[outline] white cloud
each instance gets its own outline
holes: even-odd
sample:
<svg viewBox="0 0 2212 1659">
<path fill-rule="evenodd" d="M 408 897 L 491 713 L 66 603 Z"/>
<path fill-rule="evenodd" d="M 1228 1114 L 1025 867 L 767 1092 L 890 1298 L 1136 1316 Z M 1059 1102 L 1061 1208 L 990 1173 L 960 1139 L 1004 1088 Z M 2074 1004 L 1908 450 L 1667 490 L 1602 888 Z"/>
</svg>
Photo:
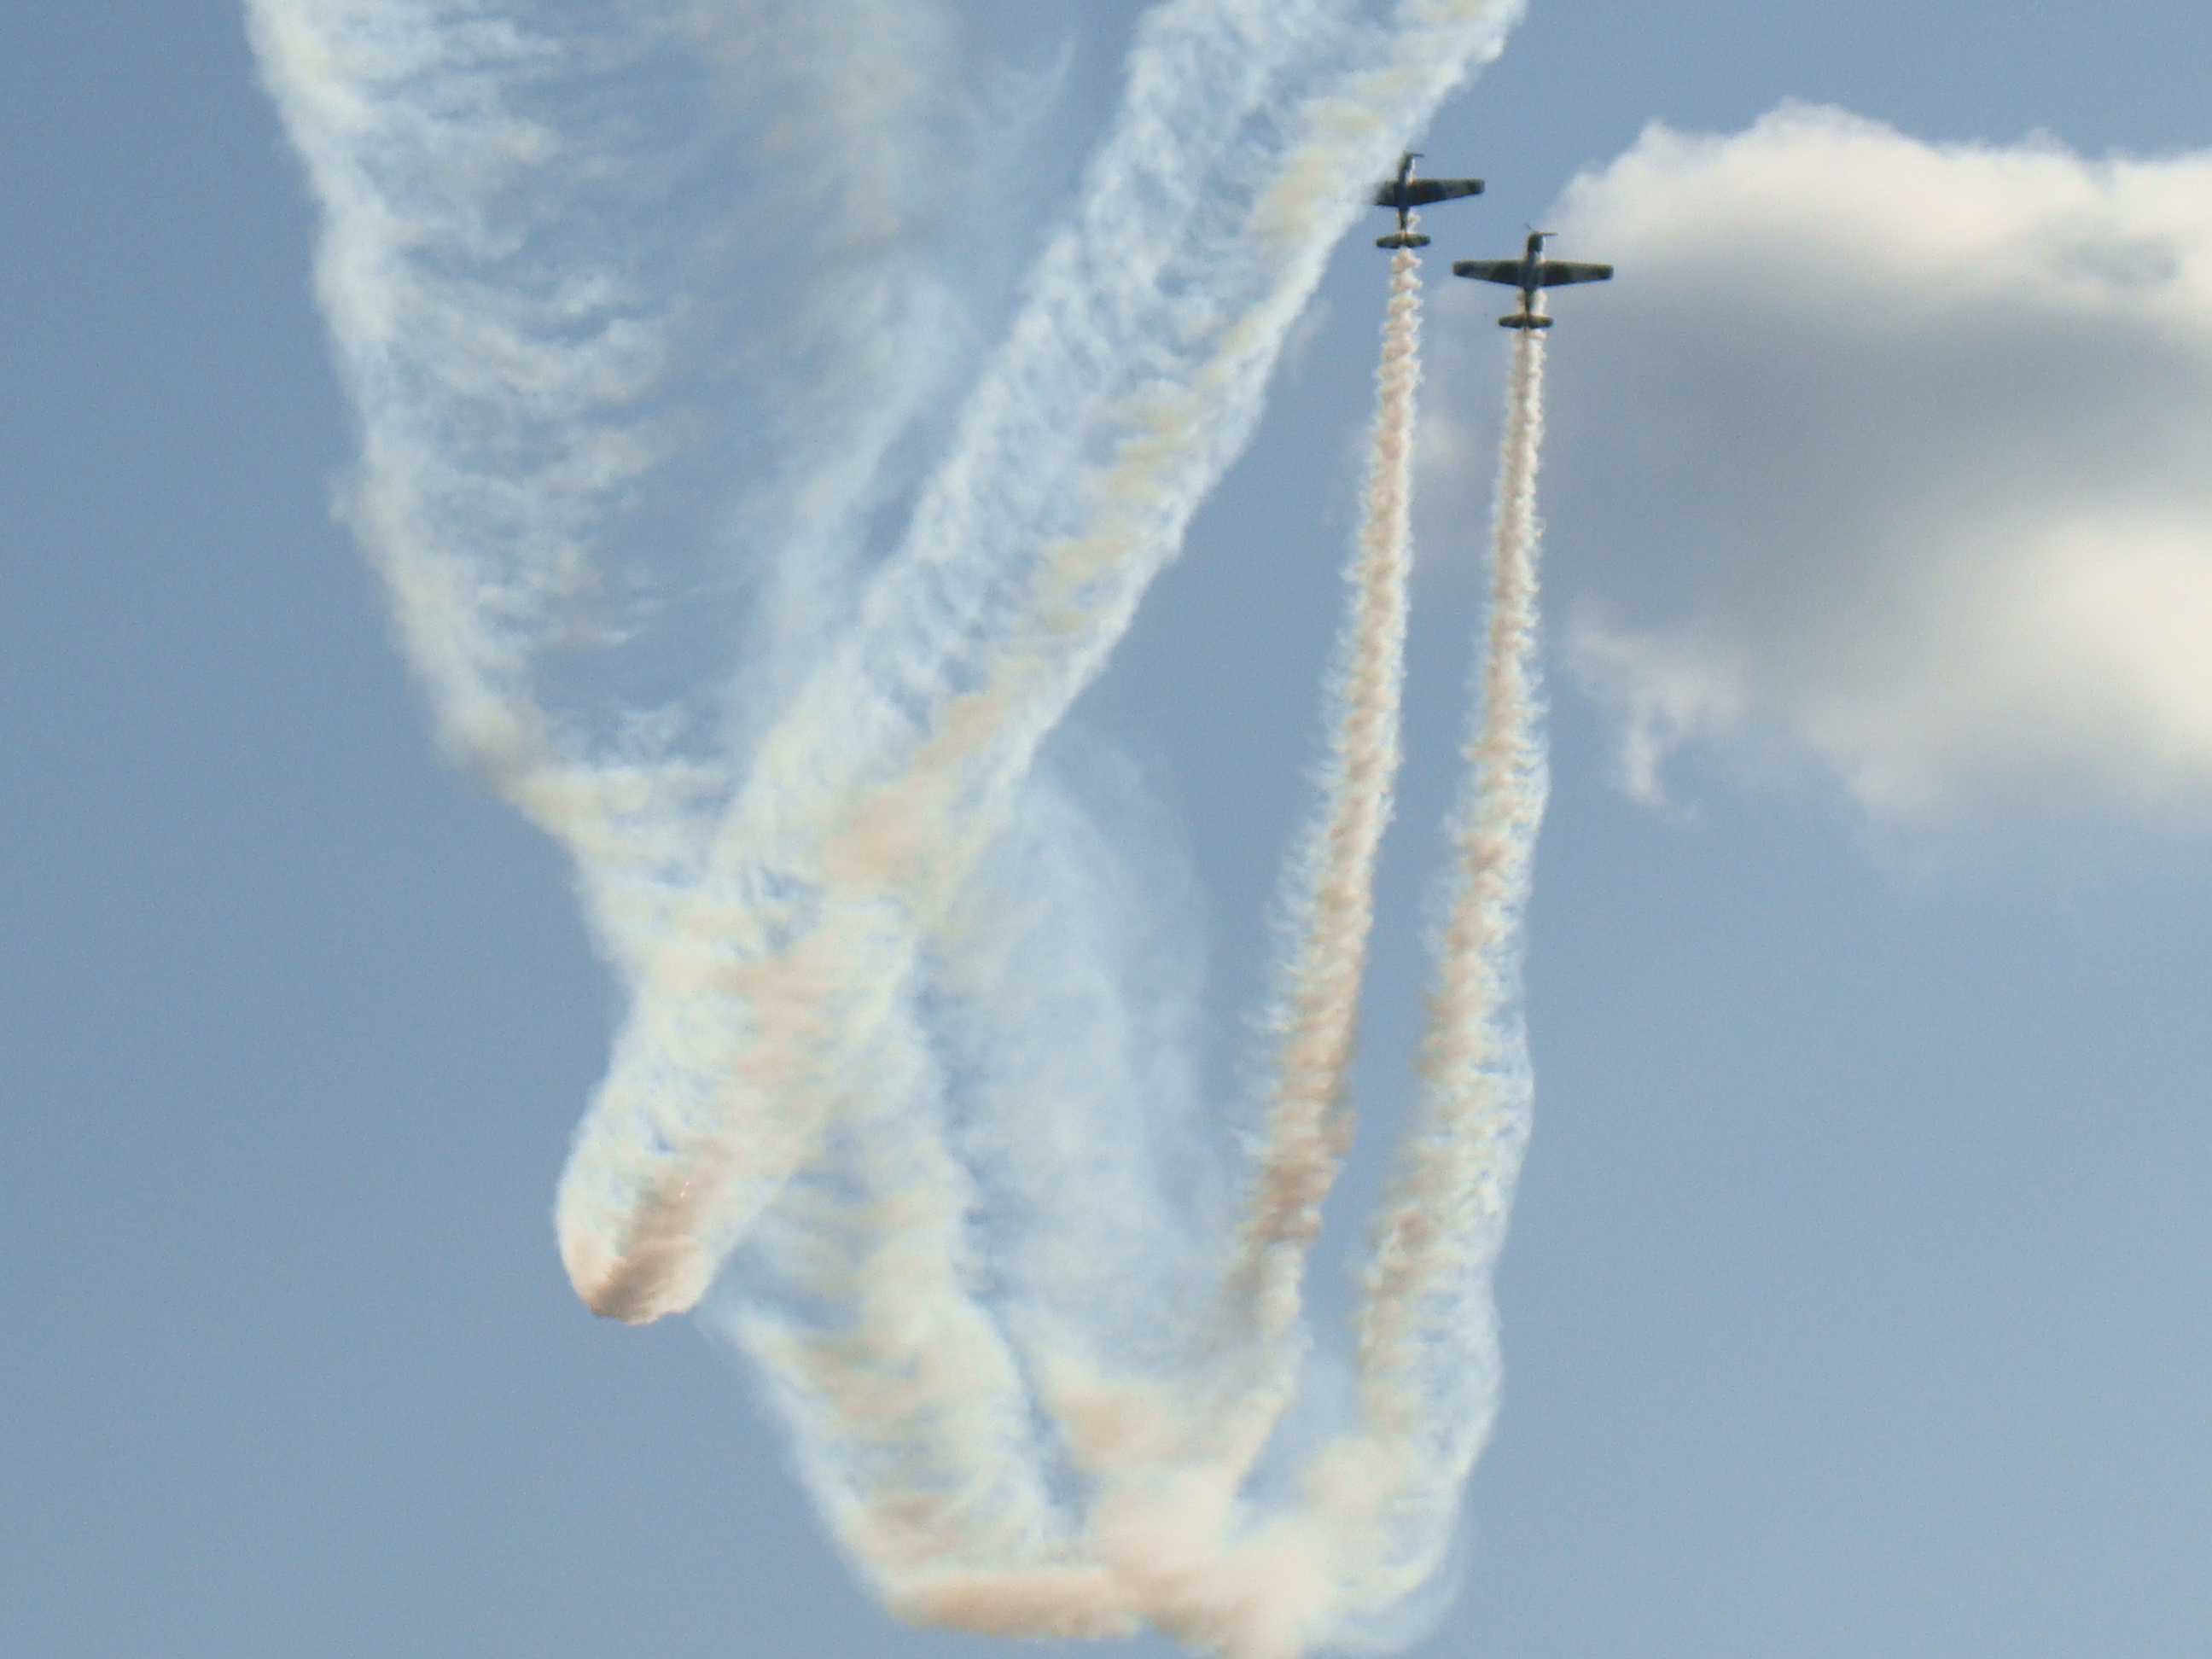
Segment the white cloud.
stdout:
<svg viewBox="0 0 2212 1659">
<path fill-rule="evenodd" d="M 1629 782 L 1653 795 L 1665 754 L 1688 742 L 1816 763 L 1881 830 L 1924 837 L 2026 819 L 2212 828 L 2212 155 L 2090 161 L 2045 140 L 2009 148 L 1929 145 L 1837 111 L 1790 106 L 1735 137 L 1690 137 L 1656 127 L 1606 170 L 1576 181 L 1561 211 L 1559 254 L 1615 261 L 1617 282 L 1562 296 L 1553 362 L 1555 418 L 1548 491 L 1569 641 L 1583 682 L 1623 717 Z"/>
</svg>

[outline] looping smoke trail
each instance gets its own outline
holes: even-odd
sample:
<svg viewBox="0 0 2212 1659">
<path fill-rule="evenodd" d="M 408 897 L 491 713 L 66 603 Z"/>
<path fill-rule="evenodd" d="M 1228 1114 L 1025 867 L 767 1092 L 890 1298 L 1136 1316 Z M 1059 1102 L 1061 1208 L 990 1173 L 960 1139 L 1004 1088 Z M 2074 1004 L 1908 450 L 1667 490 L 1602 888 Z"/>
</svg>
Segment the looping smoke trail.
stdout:
<svg viewBox="0 0 2212 1659">
<path fill-rule="evenodd" d="M 1391 816 L 1395 780 L 1401 759 L 1400 720 L 1410 563 L 1413 434 L 1419 373 L 1420 261 L 1410 248 L 1395 253 L 1377 386 L 1372 447 L 1352 563 L 1346 574 L 1353 601 L 1338 648 L 1332 690 L 1337 720 L 1322 781 L 1323 808 L 1293 862 L 1288 929 L 1294 941 L 1267 1024 L 1276 1036 L 1275 1079 L 1237 1251 L 1229 1278 L 1232 1301 L 1263 1345 L 1278 1346 L 1298 1322 L 1305 1259 L 1322 1227 L 1322 1211 L 1352 1137 L 1348 1092 L 1372 914 L 1376 855 Z M 1286 1405 L 1298 1355 L 1279 1353 L 1240 1455 L 1249 1460 Z"/>
<path fill-rule="evenodd" d="M 1049 1106 L 1018 1091 L 1049 1030 L 1005 1040 L 961 1002 L 998 860 L 1030 825 L 1037 747 L 1103 664 L 1206 493 L 1250 437 L 1272 363 L 1366 185 L 1516 18 L 1518 0 L 1163 0 L 1139 25 L 1121 107 L 1005 340 L 974 386 L 896 550 L 832 601 L 794 586 L 804 647 L 738 700 L 728 680 L 592 703 L 569 663 L 595 652 L 653 684 L 662 633 L 728 574 L 708 552 L 671 592 L 632 593 L 607 550 L 682 544 L 725 498 L 708 485 L 738 432 L 714 399 L 745 343 L 720 305 L 738 218 L 637 212 L 726 173 L 737 128 L 695 145 L 683 129 L 723 102 L 688 52 L 712 35 L 749 67 L 828 33 L 884 70 L 839 81 L 899 89 L 827 143 L 821 168 L 889 216 L 902 192 L 864 188 L 927 100 L 905 56 L 923 0 L 641 0 L 603 13 L 544 0 L 250 0 L 260 61 L 326 209 L 318 281 L 364 431 L 352 520 L 381 570 L 447 746 L 562 840 L 631 1006 L 562 1178 L 556 1221 L 572 1282 L 595 1310 L 636 1322 L 696 1306 L 726 1261 L 745 1253 L 714 1322 L 745 1346 L 796 1434 L 807 1483 L 855 1565 L 901 1615 L 1011 1635 L 1097 1635 L 1151 1626 L 1237 1659 L 1277 1659 L 1343 1634 L 1432 1565 L 1489 1407 L 1454 1419 L 1461 1357 L 1489 1363 L 1486 1275 L 1510 1179 L 1512 1100 L 1474 1103 L 1451 1042 L 1504 1021 L 1497 928 L 1518 918 L 1511 861 L 1469 860 L 1481 939 L 1449 929 L 1427 1100 L 1384 1224 L 1361 1332 L 1367 1456 L 1324 1456 L 1305 1502 L 1261 1510 L 1241 1482 L 1289 1387 L 1300 1261 L 1338 1155 L 1374 847 L 1389 811 L 1416 304 L 1410 259 L 1397 264 L 1369 520 L 1333 785 L 1284 997 L 1283 1083 L 1242 1239 L 1207 1241 L 1176 1264 L 1194 1278 L 1227 1258 L 1250 1314 L 1233 1381 L 1267 1380 L 1256 1420 L 1173 1343 L 1132 1359 L 1062 1282 L 995 1288 L 976 1259 L 987 1180 L 1035 1206 L 1066 1201 L 975 1152 Z M 839 368 L 779 459 L 796 461 L 767 574 L 851 550 L 883 489 L 883 460 L 937 381 L 891 372 L 902 334 L 930 334 L 915 264 L 894 254 L 798 316 L 787 357 Z M 1534 343 L 1522 343 L 1522 473 L 1534 488 Z M 845 270 L 847 250 L 816 236 L 791 267 Z M 1492 666 L 1489 720 L 1530 690 Z M 806 442 L 850 422 L 860 441 L 811 461 Z M 846 105 L 799 92 L 793 111 Z M 885 249 L 912 240 L 882 216 Z"/>
</svg>

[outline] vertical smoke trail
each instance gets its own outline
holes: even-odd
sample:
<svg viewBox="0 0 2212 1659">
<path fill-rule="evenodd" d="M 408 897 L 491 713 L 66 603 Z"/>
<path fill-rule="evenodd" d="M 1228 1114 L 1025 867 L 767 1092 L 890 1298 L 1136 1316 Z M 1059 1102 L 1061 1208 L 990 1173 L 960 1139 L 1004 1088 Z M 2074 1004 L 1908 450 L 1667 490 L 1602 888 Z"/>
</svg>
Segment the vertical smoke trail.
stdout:
<svg viewBox="0 0 2212 1659">
<path fill-rule="evenodd" d="M 1269 1022 L 1277 1035 L 1276 1082 L 1226 1282 L 1230 1371 L 1225 1386 L 1186 1375 L 1166 1401 L 1123 1380 L 1047 1393 L 1103 1489 L 1089 1518 L 1089 1544 L 1100 1565 L 1024 1576 L 978 1574 L 935 1587 L 930 1617 L 1005 1633 L 1109 1633 L 1129 1629 L 1139 1616 L 1196 1648 L 1260 1658 L 1299 1651 L 1328 1618 L 1335 1574 L 1303 1519 L 1250 1512 L 1238 1490 L 1294 1395 L 1302 1351 L 1295 1340 L 1304 1263 L 1352 1131 L 1346 1100 L 1372 912 L 1373 867 L 1390 812 L 1397 764 L 1411 541 L 1412 454 L 1419 363 L 1420 289 L 1418 257 L 1403 249 L 1394 258 L 1361 520 L 1346 580 L 1351 601 L 1331 679 L 1334 718 L 1319 810 L 1291 866 L 1287 912 L 1293 943 Z M 1152 1444 L 1137 1455 L 1098 1443 L 1130 1436 Z"/>
<path fill-rule="evenodd" d="M 1496 1416 L 1498 1366 L 1492 1280 L 1528 1132 L 1532 1091 L 1522 1004 L 1522 926 L 1547 784 L 1537 665 L 1537 472 L 1542 422 L 1542 333 L 1527 329 L 1515 335 L 1495 514 L 1494 570 L 1478 723 L 1466 752 L 1472 775 L 1451 833 L 1456 860 L 1418 1068 L 1424 1091 L 1378 1213 L 1357 1333 L 1363 1429 L 1318 1472 L 1334 1502 L 1375 1517 L 1381 1554 L 1370 1564 L 1374 1596 L 1388 1602 L 1431 1576 L 1448 1544 L 1461 1488 Z"/>
<path fill-rule="evenodd" d="M 1298 1321 L 1305 1259 L 1321 1228 L 1322 1209 L 1350 1142 L 1349 1074 L 1355 1053 L 1359 998 L 1373 917 L 1373 880 L 1377 849 L 1390 817 L 1401 751 L 1399 729 L 1411 546 L 1412 461 L 1419 368 L 1420 289 L 1418 256 L 1403 247 L 1395 252 L 1377 381 L 1373 441 L 1354 555 L 1347 576 L 1353 600 L 1338 648 L 1332 694 L 1337 717 L 1322 781 L 1323 805 L 1293 863 L 1289 918 L 1295 944 L 1284 969 L 1268 1025 L 1276 1035 L 1275 1083 L 1230 1285 L 1233 1298 L 1262 1343 L 1278 1346 Z M 1295 1353 L 1278 1354 L 1244 1455 L 1273 1427 L 1294 1380 Z"/>
</svg>

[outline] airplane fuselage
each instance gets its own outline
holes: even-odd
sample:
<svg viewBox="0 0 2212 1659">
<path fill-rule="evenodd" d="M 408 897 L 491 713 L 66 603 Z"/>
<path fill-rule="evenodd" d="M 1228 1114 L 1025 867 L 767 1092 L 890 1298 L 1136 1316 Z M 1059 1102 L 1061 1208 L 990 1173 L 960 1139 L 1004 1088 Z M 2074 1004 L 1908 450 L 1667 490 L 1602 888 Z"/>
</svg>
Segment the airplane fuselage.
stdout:
<svg viewBox="0 0 2212 1659">
<path fill-rule="evenodd" d="M 1535 327 L 1548 326 L 1551 319 L 1539 319 L 1538 297 L 1542 287 L 1543 245 L 1550 233 L 1531 231 L 1527 238 L 1521 276 L 1520 287 L 1522 299 L 1522 313 L 1530 320 L 1522 326 Z"/>
</svg>

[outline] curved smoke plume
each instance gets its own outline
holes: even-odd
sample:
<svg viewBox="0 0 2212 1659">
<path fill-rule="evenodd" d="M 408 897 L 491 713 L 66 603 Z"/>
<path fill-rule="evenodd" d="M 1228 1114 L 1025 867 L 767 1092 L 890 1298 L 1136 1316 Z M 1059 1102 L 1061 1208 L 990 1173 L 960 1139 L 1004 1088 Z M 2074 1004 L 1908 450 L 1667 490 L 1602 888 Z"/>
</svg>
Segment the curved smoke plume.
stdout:
<svg viewBox="0 0 2212 1659">
<path fill-rule="evenodd" d="M 1194 1644 L 1261 1659 L 1345 1637 L 1433 1577 L 1495 1394 L 1487 1284 L 1527 1120 L 1516 991 L 1518 924 L 1543 785 L 1531 662 L 1539 342 L 1518 343 L 1483 715 L 1416 1121 L 1381 1218 L 1359 1325 L 1361 1423 L 1313 1459 L 1291 1499 L 1261 1505 L 1244 1486 L 1298 1379 L 1300 1275 L 1350 1125 L 1346 1081 L 1397 740 L 1419 307 L 1413 258 L 1398 258 L 1323 808 L 1291 886 L 1294 944 L 1278 997 L 1278 1073 L 1237 1236 L 1178 1244 L 1190 1316 L 1144 1352 L 1084 1316 L 1042 1222 L 1027 1267 L 983 1272 L 985 1208 L 1042 1214 L 1070 1163 L 1136 1171 L 1091 1207 L 1160 1205 L 1085 1090 L 1139 1118 L 1141 1023 L 1073 937 L 1052 971 L 1111 1062 L 1077 1079 L 1018 1023 L 1009 981 L 1075 871 L 1077 828 L 1033 770 L 1039 745 L 1104 662 L 1206 495 L 1249 439 L 1275 357 L 1370 181 L 1514 21 L 1515 0 L 1164 0 L 1138 27 L 1121 105 L 1006 330 L 942 430 L 929 413 L 958 380 L 967 313 L 916 188 L 961 142 L 948 15 L 905 0 L 638 0 L 591 23 L 549 0 L 251 0 L 256 48 L 326 212 L 318 280 L 362 430 L 346 513 L 380 571 L 447 750 L 562 842 L 629 1006 L 562 1181 L 556 1218 L 570 1278 L 596 1311 L 636 1322 L 697 1306 L 753 1356 L 840 1544 L 900 1614 L 1010 1635 L 1103 1635 L 1152 1625 Z M 746 228 L 796 203 L 819 206 L 767 260 Z M 786 324 L 764 333 L 721 294 L 779 295 Z M 868 524 L 896 507 L 906 528 L 871 564 Z M 771 624 L 736 672 L 747 611 Z M 732 458 L 774 487 L 730 488 Z"/>
</svg>

